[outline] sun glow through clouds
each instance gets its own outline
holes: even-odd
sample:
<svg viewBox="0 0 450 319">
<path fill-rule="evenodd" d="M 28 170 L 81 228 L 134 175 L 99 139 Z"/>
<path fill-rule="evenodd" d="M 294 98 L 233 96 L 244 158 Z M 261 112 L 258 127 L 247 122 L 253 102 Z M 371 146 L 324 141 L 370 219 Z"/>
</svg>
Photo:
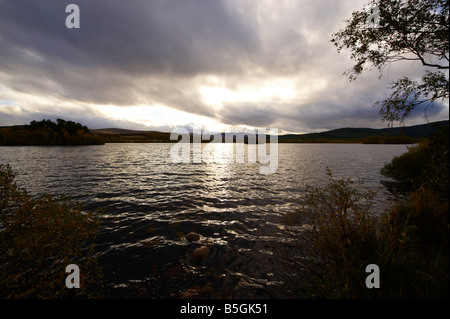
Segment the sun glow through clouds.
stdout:
<svg viewBox="0 0 450 319">
<path fill-rule="evenodd" d="M 295 82 L 291 79 L 281 79 L 277 78 L 264 81 L 260 83 L 255 79 L 250 79 L 248 84 L 240 84 L 237 89 L 232 90 L 222 85 L 210 86 L 202 86 L 199 90 L 204 102 L 214 107 L 218 108 L 222 107 L 227 103 L 231 103 L 248 102 L 252 103 L 267 102 L 292 102 L 296 97 L 296 91 Z"/>
</svg>

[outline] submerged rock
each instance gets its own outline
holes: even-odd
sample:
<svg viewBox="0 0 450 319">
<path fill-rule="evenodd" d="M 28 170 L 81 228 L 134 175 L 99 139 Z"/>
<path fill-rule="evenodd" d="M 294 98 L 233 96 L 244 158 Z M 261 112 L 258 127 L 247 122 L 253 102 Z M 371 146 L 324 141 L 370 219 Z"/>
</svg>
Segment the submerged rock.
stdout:
<svg viewBox="0 0 450 319">
<path fill-rule="evenodd" d="M 201 262 L 207 259 L 209 255 L 210 251 L 210 249 L 206 246 L 202 246 L 194 250 L 194 252 L 193 255 L 196 261 Z"/>
</svg>

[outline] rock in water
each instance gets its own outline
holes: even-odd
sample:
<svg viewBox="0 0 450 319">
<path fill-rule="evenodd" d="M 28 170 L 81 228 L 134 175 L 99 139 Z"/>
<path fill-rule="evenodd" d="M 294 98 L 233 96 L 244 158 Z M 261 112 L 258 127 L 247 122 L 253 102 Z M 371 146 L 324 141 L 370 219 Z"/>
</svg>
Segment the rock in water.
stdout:
<svg viewBox="0 0 450 319">
<path fill-rule="evenodd" d="M 202 246 L 194 250 L 194 252 L 193 255 L 196 261 L 201 262 L 207 259 L 209 255 L 210 251 L 210 249 L 206 246 Z"/>
<path fill-rule="evenodd" d="M 198 241 L 200 239 L 200 235 L 199 234 L 194 232 L 191 232 L 185 236 L 186 240 L 188 240 L 190 242 L 194 241 Z"/>
</svg>

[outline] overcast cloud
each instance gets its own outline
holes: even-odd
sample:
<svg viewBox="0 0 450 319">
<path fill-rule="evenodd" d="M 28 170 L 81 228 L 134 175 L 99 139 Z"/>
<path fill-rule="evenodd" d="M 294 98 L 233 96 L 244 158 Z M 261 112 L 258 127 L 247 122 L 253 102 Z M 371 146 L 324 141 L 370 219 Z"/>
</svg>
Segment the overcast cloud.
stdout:
<svg viewBox="0 0 450 319">
<path fill-rule="evenodd" d="M 229 126 L 274 127 L 287 132 L 310 132 L 342 127 L 383 127 L 373 103 L 387 96 L 389 83 L 401 76 L 419 77 L 423 71 L 421 65 L 406 63 L 392 66 L 379 81 L 377 71 L 367 72 L 351 83 L 341 74 L 353 65 L 348 53 L 339 54 L 330 42 L 331 34 L 344 26 L 343 20 L 364 6 L 365 0 L 132 0 L 125 1 L 113 0 L 0 0 L 0 125 L 22 124 L 43 118 L 76 120 L 92 128 L 115 127 L 138 129 L 170 130 L 175 127 L 195 125 L 221 130 Z M 66 5 L 76 3 L 80 9 L 80 29 L 69 29 L 65 27 Z M 432 108 L 428 114 L 429 121 L 448 119 L 448 102 Z M 406 124 L 425 123 L 423 112 L 418 111 Z"/>
</svg>

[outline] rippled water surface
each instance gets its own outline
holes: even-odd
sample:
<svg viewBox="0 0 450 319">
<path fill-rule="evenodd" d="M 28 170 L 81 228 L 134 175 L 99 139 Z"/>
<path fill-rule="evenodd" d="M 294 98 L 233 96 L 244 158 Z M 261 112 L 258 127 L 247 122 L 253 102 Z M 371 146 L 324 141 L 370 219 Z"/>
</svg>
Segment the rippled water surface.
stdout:
<svg viewBox="0 0 450 319">
<path fill-rule="evenodd" d="M 181 163 L 175 164 L 170 162 L 170 149 L 173 144 L 108 144 L 101 146 L 61 147 L 0 147 L 0 163 L 10 164 L 18 175 L 15 181 L 32 193 L 66 194 L 83 203 L 86 209 L 105 207 L 101 229 L 97 238 L 97 255 L 104 270 L 105 297 L 148 297 L 152 298 L 187 297 L 273 297 L 273 293 L 280 284 L 279 261 L 274 252 L 283 239 L 283 230 L 279 223 L 280 216 L 296 208 L 304 193 L 306 185 L 318 186 L 327 183 L 326 167 L 330 168 L 335 177 L 363 178 L 368 188 L 379 191 L 379 202 L 384 200 L 379 171 L 384 164 L 407 150 L 406 145 L 320 144 L 279 144 L 277 173 L 270 175 L 259 174 L 260 163 L 230 163 L 218 161 L 208 164 Z M 197 261 L 193 256 L 194 249 L 207 245 L 209 251 L 205 260 Z M 215 144 L 215 152 L 233 152 L 233 144 Z M 193 231 L 201 235 L 199 241 L 189 242 L 184 236 Z"/>
</svg>

